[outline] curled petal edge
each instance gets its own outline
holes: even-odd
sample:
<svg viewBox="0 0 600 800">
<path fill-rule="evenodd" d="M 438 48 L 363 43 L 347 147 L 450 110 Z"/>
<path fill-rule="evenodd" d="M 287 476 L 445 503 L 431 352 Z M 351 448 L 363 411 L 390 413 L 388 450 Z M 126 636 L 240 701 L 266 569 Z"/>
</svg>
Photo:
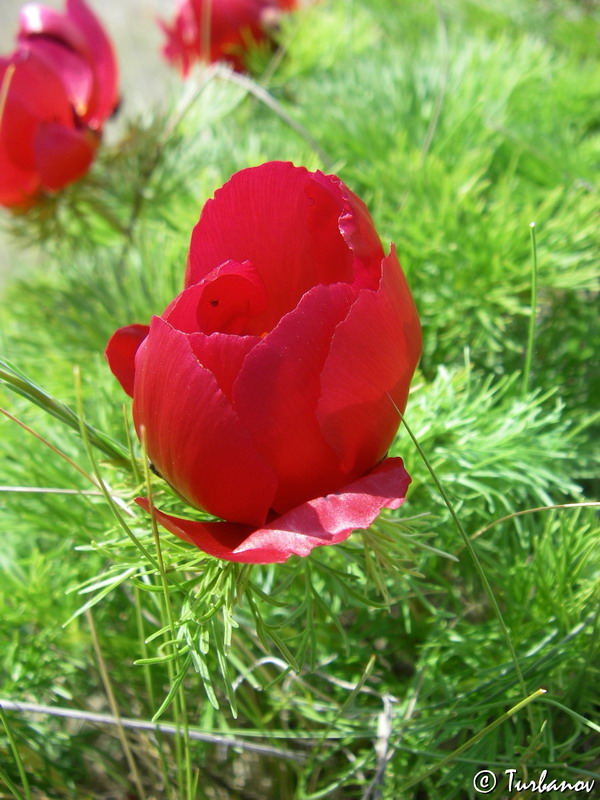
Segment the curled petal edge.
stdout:
<svg viewBox="0 0 600 800">
<path fill-rule="evenodd" d="M 396 509 L 403 503 L 411 480 L 401 458 L 387 458 L 365 475 L 337 492 L 305 502 L 259 528 L 235 523 L 189 520 L 168 515 L 154 508 L 155 519 L 166 529 L 183 540 L 192 544 L 209 555 L 232 562 L 261 564 L 285 562 L 291 555 L 306 556 L 317 546 L 338 544 L 349 538 L 353 531 L 368 528 L 383 508 Z M 138 497 L 135 501 L 151 514 L 149 499 Z"/>
</svg>

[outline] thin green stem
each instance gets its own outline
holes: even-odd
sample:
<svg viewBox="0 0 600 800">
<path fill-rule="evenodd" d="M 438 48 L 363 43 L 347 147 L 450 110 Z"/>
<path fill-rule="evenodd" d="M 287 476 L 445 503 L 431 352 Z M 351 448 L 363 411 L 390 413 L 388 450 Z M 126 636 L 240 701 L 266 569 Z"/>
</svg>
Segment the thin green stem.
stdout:
<svg viewBox="0 0 600 800">
<path fill-rule="evenodd" d="M 133 444 L 129 428 L 129 419 L 126 405 L 124 403 L 122 407 L 125 430 L 130 460 L 136 484 L 141 484 L 142 478 L 138 469 L 137 460 L 134 453 Z"/>
<path fill-rule="evenodd" d="M 18 790 L 18 789 L 6 772 L 0 767 L 0 782 L 4 783 L 4 784 L 11 793 L 16 800 L 23 800 L 23 796 Z"/>
<path fill-rule="evenodd" d="M 147 495 L 150 509 L 151 521 L 163 591 L 165 609 L 171 636 L 175 667 L 178 674 L 182 668 L 176 646 L 177 634 L 170 599 L 169 588 L 153 502 L 151 480 L 146 443 L 146 431 L 142 425 L 140 435 L 144 456 L 144 469 Z M 193 800 L 193 783 L 187 709 L 184 686 L 181 680 L 178 693 L 181 716 L 183 745 L 185 764 L 186 800 Z"/>
<path fill-rule="evenodd" d="M 22 396 L 76 431 L 80 431 L 80 421 L 78 415 L 70 408 L 49 395 L 26 376 L 4 361 L 0 361 L 0 379 L 12 390 Z M 90 443 L 111 458 L 121 463 L 128 460 L 129 454 L 127 449 L 87 423 L 83 423 Z"/>
<path fill-rule="evenodd" d="M 211 44 L 212 2 L 212 0 L 209 1 L 202 4 L 200 30 L 201 30 L 200 43 L 200 58 L 208 64 L 210 60 Z"/>
<path fill-rule="evenodd" d="M 559 702 L 551 698 L 544 698 L 545 702 L 558 708 L 565 713 L 581 724 L 584 725 L 594 731 L 595 733 L 600 734 L 600 725 L 598 725 L 592 721 L 581 715 Z"/>
<path fill-rule="evenodd" d="M 56 454 L 88 480 L 93 486 L 97 486 L 96 481 L 75 462 L 44 437 L 19 419 L 3 408 L 0 408 L 0 413 L 32 435 L 36 438 Z"/>
<path fill-rule="evenodd" d="M 90 193 L 89 195 L 85 197 L 85 203 L 100 217 L 118 234 L 122 236 L 127 236 L 127 228 L 115 215 L 109 207 L 100 202 L 95 194 Z"/>
<path fill-rule="evenodd" d="M 112 714 L 116 721 L 117 734 L 119 739 L 134 783 L 138 794 L 141 800 L 145 800 L 146 796 L 136 763 L 123 726 L 122 727 L 120 714 L 115 695 L 103 655 L 92 613 L 90 609 L 86 609 L 86 616 L 90 630 L 94 649 L 103 685 L 108 699 Z"/>
<path fill-rule="evenodd" d="M 523 376 L 522 391 L 523 398 L 528 394 L 530 377 L 534 346 L 537 302 L 537 276 L 538 266 L 537 262 L 536 227 L 535 222 L 530 222 L 532 261 L 531 291 L 528 339 Z"/>
<path fill-rule="evenodd" d="M 261 102 L 272 111 L 302 138 L 306 141 L 311 148 L 319 157 L 326 168 L 332 168 L 333 162 L 317 141 L 304 126 L 292 117 L 285 109 L 265 88 L 249 77 L 232 71 L 218 64 L 214 71 L 220 78 L 241 87 Z"/>
<path fill-rule="evenodd" d="M 139 540 L 131 530 L 123 518 L 114 501 L 100 473 L 92 450 L 83 416 L 83 406 L 81 392 L 81 385 L 80 370 L 77 365 L 74 369 L 76 396 L 76 401 L 78 413 L 79 427 L 85 450 L 89 459 L 99 487 L 104 495 L 115 517 L 128 536 L 157 572 L 159 571 L 159 566 L 156 560 L 143 544 Z"/>
<path fill-rule="evenodd" d="M 361 676 L 356 684 L 339 707 L 327 727 L 323 732 L 317 745 L 311 752 L 307 768 L 304 772 L 304 774 L 308 773 L 308 794 L 312 795 L 315 791 L 319 775 L 318 759 L 322 752 L 325 743 L 331 731 L 335 729 L 336 724 L 344 712 L 351 704 L 359 693 L 372 672 L 376 661 L 376 656 L 372 653 Z"/>
<path fill-rule="evenodd" d="M 158 562 L 132 531 L 125 521 L 99 471 L 92 449 L 83 415 L 83 405 L 81 391 L 80 369 L 77 365 L 74 369 L 76 396 L 76 402 L 79 424 L 79 428 L 85 449 L 93 469 L 97 484 L 108 503 L 113 514 L 125 532 L 134 544 L 149 562 L 156 572 L 161 571 Z M 178 575 L 172 574 L 171 579 L 181 590 L 181 583 Z"/>
<path fill-rule="evenodd" d="M 406 796 L 406 790 L 420 783 L 441 769 L 474 745 L 525 707 L 529 707 L 530 703 L 546 692 L 546 690 L 541 688 L 526 697 L 489 725 L 480 731 L 438 763 L 420 775 L 415 778 L 410 780 L 401 786 L 398 792 L 398 796 L 402 797 Z"/>
<path fill-rule="evenodd" d="M 0 379 L 12 390 L 73 429 L 79 431 L 79 418 L 74 411 L 48 394 L 40 387 L 5 361 L 0 361 Z M 130 455 L 123 446 L 85 422 L 85 428 L 90 442 L 110 458 L 120 462 L 124 461 Z"/>
<path fill-rule="evenodd" d="M 140 646 L 141 654 L 144 659 L 148 657 L 148 651 L 146 643 L 141 604 L 140 590 L 136 583 L 133 587 L 134 592 L 136 623 Z M 157 724 L 155 733 L 160 762 L 165 794 L 167 800 L 171 800 L 172 796 L 169 777 L 167 761 L 164 752 L 164 746 L 163 737 Z M 153 712 L 155 705 L 154 692 L 151 673 L 149 664 L 144 664 L 143 669 L 144 679 L 148 701 Z"/>
<path fill-rule="evenodd" d="M 470 537 L 471 541 L 481 536 L 495 526 L 509 520 L 529 514 L 546 511 L 579 508 L 592 508 L 600 506 L 600 501 L 588 501 L 584 502 L 556 504 L 543 506 L 517 511 L 497 519 L 486 526 L 480 529 Z"/>
<path fill-rule="evenodd" d="M 25 795 L 25 800 L 32 800 L 32 796 L 30 787 L 26 772 L 17 746 L 13 736 L 4 710 L 0 706 L 0 720 L 2 721 L 13 755 L 22 783 Z"/>
<path fill-rule="evenodd" d="M 426 466 L 451 515 L 472 560 L 501 629 L 502 634 L 509 650 L 516 674 L 523 696 L 527 697 L 528 693 L 515 649 L 496 598 L 472 543 L 463 526 L 457 514 L 455 509 L 430 462 L 400 410 L 397 409 L 402 422 Z M 532 733 L 535 728 L 533 716 L 529 708 L 528 715 Z"/>
<path fill-rule="evenodd" d="M 164 565 L 160 544 L 151 491 L 151 483 L 145 443 L 145 431 L 142 431 L 141 440 L 143 454 L 144 472 L 144 478 L 148 494 L 148 487 L 150 487 L 149 497 L 151 521 L 154 539 L 157 546 L 158 567 L 157 572 L 161 573 L 161 582 Z M 179 792 L 184 782 L 184 770 L 182 754 L 182 743 L 183 735 L 179 702 L 174 702 L 173 706 L 174 722 L 178 734 L 175 739 L 175 759 L 177 770 L 177 783 Z M 163 601 L 160 606 L 161 628 L 165 628 L 168 623 L 171 631 L 171 641 L 175 640 L 173 629 L 168 620 L 170 604 L 164 600 L 164 581 L 163 584 Z M 169 685 L 173 685 L 176 675 L 172 659 L 168 659 L 167 666 Z M 153 704 L 152 711 L 154 716 L 155 708 Z"/>
</svg>

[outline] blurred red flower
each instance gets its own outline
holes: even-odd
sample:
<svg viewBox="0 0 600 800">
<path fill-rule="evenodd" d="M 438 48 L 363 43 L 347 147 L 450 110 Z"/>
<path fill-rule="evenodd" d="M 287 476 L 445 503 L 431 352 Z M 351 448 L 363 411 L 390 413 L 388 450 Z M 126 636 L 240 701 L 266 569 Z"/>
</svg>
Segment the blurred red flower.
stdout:
<svg viewBox="0 0 600 800">
<path fill-rule="evenodd" d="M 165 58 L 180 69 L 185 77 L 194 62 L 202 59 L 209 62 L 224 60 L 239 71 L 244 71 L 246 53 L 250 45 L 269 39 L 269 30 L 275 24 L 281 12 L 291 10 L 297 6 L 297 0 L 179 0 L 175 17 L 171 25 L 159 19 L 160 26 L 168 38 L 162 50 Z"/>
<path fill-rule="evenodd" d="M 135 325 L 117 330 L 105 351 L 112 371 L 133 399 L 133 415 L 139 437 L 144 434 L 149 460 L 185 501 L 227 521 L 217 522 L 191 521 L 156 512 L 161 525 L 210 554 L 231 561 L 262 563 L 284 561 L 290 554 L 307 555 L 315 546 L 342 542 L 354 530 L 368 527 L 383 507 L 398 508 L 411 481 L 400 458 L 384 458 L 395 435 L 421 349 L 421 333 L 417 313 L 393 245 L 386 257 L 366 206 L 338 178 L 277 161 L 236 173 L 206 204 L 192 235 L 184 290 L 149 326 Z"/>
<path fill-rule="evenodd" d="M 83 0 L 67 0 L 65 13 L 35 4 L 27 4 L 21 9 L 16 49 L 8 56 L 0 58 L 0 205 L 11 206 L 29 206 L 42 190 L 55 191 L 80 178 L 88 169 L 94 157 L 104 120 L 112 113 L 118 103 L 118 79 L 116 62 L 111 44 L 102 26 Z"/>
</svg>

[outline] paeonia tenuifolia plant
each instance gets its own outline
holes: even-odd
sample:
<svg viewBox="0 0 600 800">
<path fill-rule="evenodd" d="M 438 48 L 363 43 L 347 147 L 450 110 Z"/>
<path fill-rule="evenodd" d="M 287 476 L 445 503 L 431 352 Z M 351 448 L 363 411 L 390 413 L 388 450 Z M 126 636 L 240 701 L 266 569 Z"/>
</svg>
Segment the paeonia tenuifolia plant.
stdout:
<svg viewBox="0 0 600 800">
<path fill-rule="evenodd" d="M 98 145 L 104 121 L 113 113 L 118 101 L 118 74 L 113 48 L 101 24 L 83 0 L 67 0 L 65 13 L 36 4 L 28 4 L 21 8 L 16 46 L 12 53 L 0 59 L 0 204 L 9 207 L 26 207 L 34 203 L 41 192 L 58 190 L 82 177 L 90 167 Z"/>
<path fill-rule="evenodd" d="M 156 510 L 157 518 L 165 528 L 209 554 L 226 560 L 262 564 L 283 561 L 293 554 L 305 556 L 316 546 L 342 542 L 355 530 L 368 528 L 382 508 L 398 508 L 411 481 L 400 458 L 385 458 L 406 404 L 410 381 L 421 353 L 421 332 L 417 312 L 393 245 L 386 256 L 365 204 L 337 178 L 279 161 L 237 172 L 205 205 L 192 235 L 183 290 L 149 326 L 138 324 L 116 330 L 105 351 L 112 371 L 133 400 L 133 418 L 154 469 L 190 504 L 223 520 L 203 521 L 175 517 Z M 137 499 L 148 510 L 147 499 Z"/>
<path fill-rule="evenodd" d="M 268 39 L 281 13 L 295 8 L 298 0 L 179 0 L 174 19 L 171 23 L 160 20 L 160 25 L 166 37 L 163 53 L 167 61 L 178 67 L 184 76 L 188 74 L 192 64 L 201 60 L 208 62 L 225 61 L 240 72 L 245 69 L 247 52 L 250 47 Z"/>
</svg>

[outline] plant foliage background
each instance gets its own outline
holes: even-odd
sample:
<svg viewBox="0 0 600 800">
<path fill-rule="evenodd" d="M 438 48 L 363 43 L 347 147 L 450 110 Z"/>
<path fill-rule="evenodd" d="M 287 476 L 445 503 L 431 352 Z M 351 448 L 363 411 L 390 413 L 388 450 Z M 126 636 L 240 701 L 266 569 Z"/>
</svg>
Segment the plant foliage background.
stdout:
<svg viewBox="0 0 600 800">
<path fill-rule="evenodd" d="M 280 36 L 282 59 L 256 54 L 257 81 L 215 67 L 178 86 L 167 111 L 121 112 L 120 135 L 105 146 L 89 177 L 21 217 L 2 217 L 11 246 L 3 295 L 1 346 L 6 357 L 1 444 L 0 687 L 1 699 L 175 725 L 189 737 L 14 710 L 1 712 L 0 797 L 73 798 L 261 798 L 474 798 L 473 777 L 483 767 L 502 775 L 508 767 L 535 778 L 545 767 L 557 780 L 599 779 L 598 707 L 598 500 L 599 291 L 600 13 L 596 2 L 512 0 L 400 3 L 390 0 L 326 0 L 287 19 Z M 337 173 L 368 204 L 384 242 L 395 241 L 421 315 L 426 348 L 405 417 L 474 550 L 470 550 L 427 465 L 403 427 L 393 450 L 405 458 L 413 483 L 407 504 L 364 535 L 281 566 L 250 569 L 214 562 L 162 532 L 159 547 L 147 518 L 131 501 L 149 483 L 121 393 L 102 356 L 113 329 L 162 309 L 182 285 L 187 246 L 202 204 L 234 171 L 270 159 L 283 159 Z M 531 220 L 536 222 L 538 275 L 535 338 L 530 376 L 524 374 L 531 309 Z M 508 718 L 502 716 L 541 687 L 547 691 Z M 152 477 L 152 492 L 166 492 Z"/>
</svg>

